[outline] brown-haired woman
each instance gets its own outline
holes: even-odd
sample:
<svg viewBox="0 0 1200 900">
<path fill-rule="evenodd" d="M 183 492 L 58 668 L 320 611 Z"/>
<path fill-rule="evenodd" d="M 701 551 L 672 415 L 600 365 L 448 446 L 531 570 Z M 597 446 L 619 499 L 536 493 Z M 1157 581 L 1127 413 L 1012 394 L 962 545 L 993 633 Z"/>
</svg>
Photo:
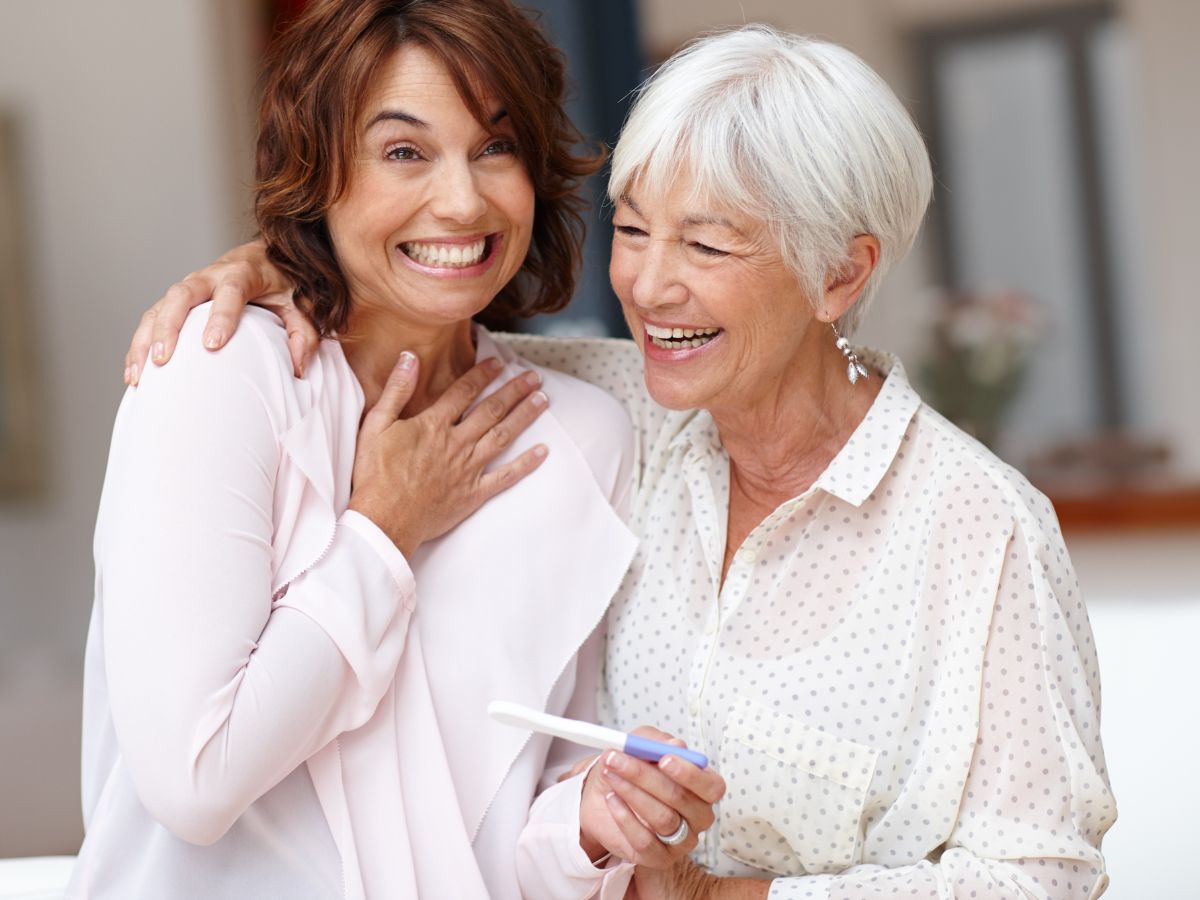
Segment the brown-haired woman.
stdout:
<svg viewBox="0 0 1200 900">
<path fill-rule="evenodd" d="M 577 136 L 562 111 L 562 59 L 528 20 L 502 0 L 329 0 L 317 3 L 283 34 L 268 62 L 258 155 L 257 215 L 273 261 L 301 286 L 297 297 L 326 337 L 302 380 L 293 379 L 285 331 L 271 314 L 252 312 L 218 355 L 198 346 L 224 342 L 221 318 L 200 309 L 184 325 L 185 341 L 172 366 L 137 373 L 118 413 L 96 535 L 96 596 L 86 664 L 83 789 L 87 834 L 71 887 L 71 897 L 225 898 L 518 897 L 513 850 L 540 780 L 579 756 L 544 739 L 488 722 L 485 704 L 496 697 L 591 719 L 595 668 L 591 639 L 633 553 L 634 539 L 621 520 L 632 468 L 630 423 L 620 405 L 596 388 L 525 364 L 469 321 L 485 310 L 517 315 L 561 307 L 570 296 L 580 252 L 575 187 L 597 160 L 571 155 Z M 720 777 L 708 772 L 695 785 L 719 797 Z"/>
</svg>

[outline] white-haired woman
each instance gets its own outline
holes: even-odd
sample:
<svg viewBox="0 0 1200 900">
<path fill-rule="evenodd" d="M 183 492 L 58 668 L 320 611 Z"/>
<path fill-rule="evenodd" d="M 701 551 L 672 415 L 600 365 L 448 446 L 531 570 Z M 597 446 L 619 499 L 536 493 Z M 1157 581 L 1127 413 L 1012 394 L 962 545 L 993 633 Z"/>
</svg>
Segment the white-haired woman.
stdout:
<svg viewBox="0 0 1200 900">
<path fill-rule="evenodd" d="M 600 707 L 603 720 L 624 730 L 649 722 L 708 754 L 729 783 L 714 824 L 688 859 L 664 869 L 656 845 L 677 840 L 691 828 L 670 792 L 655 795 L 644 764 L 614 753 L 541 794 L 518 848 L 518 867 L 527 896 L 621 896 L 628 887 L 642 898 L 1094 897 L 1107 885 L 1099 841 L 1116 816 L 1100 745 L 1098 672 L 1087 617 L 1051 507 L 1022 477 L 920 402 L 895 358 L 848 344 L 887 268 L 909 250 L 923 217 L 932 183 L 926 150 L 908 115 L 880 78 L 850 52 L 827 43 L 753 26 L 698 41 L 664 65 L 641 92 L 614 154 L 610 187 L 615 227 L 611 275 L 634 341 L 509 339 L 523 356 L 596 383 L 625 400 L 639 433 L 634 515 L 642 545 L 610 611 Z M 230 259 L 251 261 L 255 276 L 231 278 L 228 260 L 200 273 L 169 303 L 161 301 L 134 340 L 133 362 L 156 340 L 170 345 L 187 298 L 264 294 L 288 288 L 250 244 Z M 529 864 L 549 856 L 560 861 L 557 871 Z M 241 307 L 226 300 L 227 331 Z"/>
</svg>

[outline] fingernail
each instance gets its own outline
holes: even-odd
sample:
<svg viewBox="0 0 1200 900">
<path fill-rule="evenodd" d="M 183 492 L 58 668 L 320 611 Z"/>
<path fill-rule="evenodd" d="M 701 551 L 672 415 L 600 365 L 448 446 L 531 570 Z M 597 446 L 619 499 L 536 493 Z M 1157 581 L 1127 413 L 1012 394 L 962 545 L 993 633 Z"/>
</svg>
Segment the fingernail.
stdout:
<svg viewBox="0 0 1200 900">
<path fill-rule="evenodd" d="M 136 386 L 139 376 L 139 367 L 137 364 L 133 364 L 129 369 L 130 384 Z"/>
<path fill-rule="evenodd" d="M 610 792 L 605 795 L 606 802 L 612 802 L 615 797 L 615 792 Z"/>
<path fill-rule="evenodd" d="M 534 449 L 534 455 L 536 458 L 543 459 L 548 455 L 548 448 L 544 445 L 537 445 Z"/>
<path fill-rule="evenodd" d="M 216 349 L 220 346 L 223 340 L 223 333 L 217 329 L 213 329 L 206 332 L 204 342 L 206 348 L 211 350 Z"/>
<path fill-rule="evenodd" d="M 623 768 L 624 762 L 623 758 L 615 751 L 610 751 L 606 760 L 606 765 L 611 768 L 619 770 Z"/>
<path fill-rule="evenodd" d="M 128 385 L 130 382 L 130 367 L 126 366 L 124 369 L 123 378 L 124 383 Z"/>
<path fill-rule="evenodd" d="M 153 344 L 151 352 L 152 359 L 156 362 L 162 362 L 165 358 L 165 345 L 161 342 L 157 342 Z"/>
<path fill-rule="evenodd" d="M 416 359 L 415 355 L 409 351 L 405 351 L 400 354 L 399 366 L 401 370 L 406 371 L 412 369 Z"/>
<path fill-rule="evenodd" d="M 546 406 L 548 402 L 548 397 L 543 391 L 536 391 L 531 397 L 530 403 L 536 408 L 541 408 Z"/>
<path fill-rule="evenodd" d="M 495 357 L 487 359 L 486 363 L 488 370 L 494 372 L 498 372 L 503 368 L 503 364 L 501 360 Z"/>
<path fill-rule="evenodd" d="M 663 770 L 669 770 L 675 766 L 674 759 L 671 755 L 665 755 L 659 759 L 659 767 Z"/>
<path fill-rule="evenodd" d="M 536 387 L 541 384 L 542 379 L 539 373 L 535 371 L 529 371 L 524 377 L 525 383 L 533 387 Z"/>
</svg>

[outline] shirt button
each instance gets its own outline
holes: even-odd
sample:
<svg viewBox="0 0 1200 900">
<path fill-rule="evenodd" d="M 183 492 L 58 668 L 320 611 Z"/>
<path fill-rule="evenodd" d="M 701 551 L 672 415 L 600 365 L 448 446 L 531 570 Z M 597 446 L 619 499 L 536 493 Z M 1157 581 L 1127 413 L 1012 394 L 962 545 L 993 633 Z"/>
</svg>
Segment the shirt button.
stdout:
<svg viewBox="0 0 1200 900">
<path fill-rule="evenodd" d="M 716 622 L 710 622 L 706 627 L 704 632 L 705 636 L 712 636 L 718 631 Z"/>
<path fill-rule="evenodd" d="M 698 701 L 693 701 L 690 705 L 690 712 L 693 717 L 698 716 L 700 712 L 700 705 Z"/>
<path fill-rule="evenodd" d="M 753 563 L 758 556 L 754 550 L 747 548 L 742 548 L 737 553 L 737 557 L 738 561 L 748 564 Z"/>
</svg>

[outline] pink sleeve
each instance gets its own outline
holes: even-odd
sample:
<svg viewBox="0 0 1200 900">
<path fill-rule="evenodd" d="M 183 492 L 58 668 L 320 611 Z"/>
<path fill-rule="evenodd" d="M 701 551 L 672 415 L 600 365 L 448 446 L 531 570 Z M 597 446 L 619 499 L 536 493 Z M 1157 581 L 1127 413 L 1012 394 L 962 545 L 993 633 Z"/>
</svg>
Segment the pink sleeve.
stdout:
<svg viewBox="0 0 1200 900">
<path fill-rule="evenodd" d="M 596 896 L 604 900 L 623 897 L 634 870 L 634 864 L 611 858 L 601 867 L 594 866 L 579 843 L 581 793 L 588 770 L 549 787 L 535 801 L 517 846 L 517 869 L 523 896 L 530 900 L 574 900 Z"/>
<path fill-rule="evenodd" d="M 219 355 L 203 352 L 198 341 L 183 340 L 171 365 L 147 372 L 140 388 L 128 394 L 117 417 L 96 545 L 109 703 L 118 743 L 140 798 L 152 815 L 179 837 L 200 845 L 218 840 L 247 807 L 338 734 L 365 722 L 390 684 L 403 647 L 414 598 L 413 578 L 401 554 L 369 520 L 349 512 L 338 521 L 326 553 L 272 603 L 272 544 L 279 429 L 269 398 L 279 387 L 270 347 L 247 325 Z"/>
</svg>

